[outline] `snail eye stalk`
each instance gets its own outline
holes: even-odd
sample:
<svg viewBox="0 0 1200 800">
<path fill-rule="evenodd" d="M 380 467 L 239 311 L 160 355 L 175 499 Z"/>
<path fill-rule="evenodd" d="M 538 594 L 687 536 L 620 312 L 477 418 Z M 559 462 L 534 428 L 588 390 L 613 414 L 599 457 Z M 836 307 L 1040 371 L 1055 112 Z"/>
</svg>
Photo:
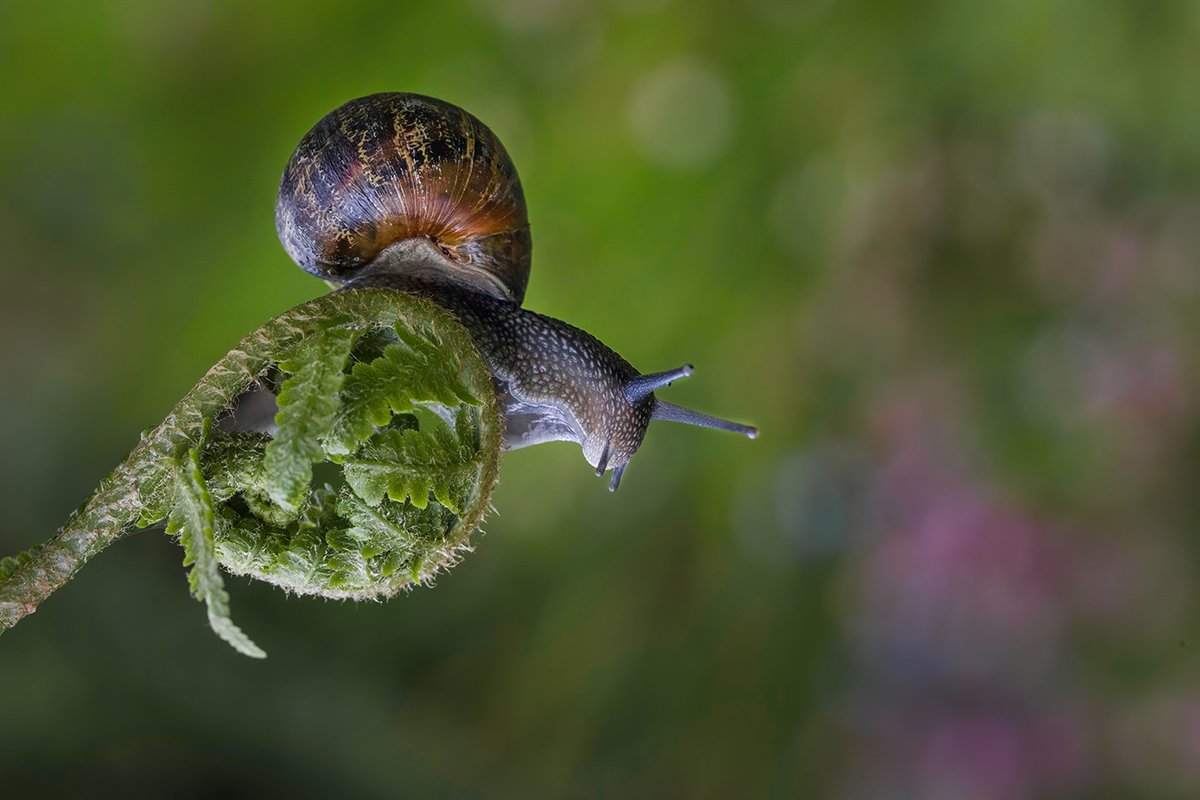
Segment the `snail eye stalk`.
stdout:
<svg viewBox="0 0 1200 800">
<path fill-rule="evenodd" d="M 676 369 L 637 376 L 629 381 L 626 386 L 626 398 L 632 404 L 636 404 L 656 390 L 668 386 L 677 379 L 691 376 L 694 372 L 694 367 L 688 363 Z"/>
<path fill-rule="evenodd" d="M 751 439 L 757 438 L 758 428 L 733 422 L 659 400 L 655 404 L 651 419 L 671 421 L 694 426 L 726 431 L 743 435 Z"/>
</svg>

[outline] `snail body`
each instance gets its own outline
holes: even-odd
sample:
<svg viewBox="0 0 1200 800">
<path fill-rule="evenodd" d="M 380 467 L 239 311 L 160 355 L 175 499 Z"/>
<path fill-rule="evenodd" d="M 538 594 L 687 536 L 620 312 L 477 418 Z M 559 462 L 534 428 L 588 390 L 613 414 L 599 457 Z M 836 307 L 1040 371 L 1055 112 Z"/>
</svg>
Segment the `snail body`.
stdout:
<svg viewBox="0 0 1200 800">
<path fill-rule="evenodd" d="M 304 269 L 350 292 L 358 287 L 385 286 L 429 298 L 452 313 L 466 328 L 490 369 L 505 418 L 505 444 L 511 449 L 558 440 L 577 442 L 598 476 L 612 469 L 610 489 L 615 491 L 629 461 L 637 451 L 652 420 L 662 419 L 756 436 L 757 430 L 657 400 L 654 391 L 692 373 L 691 366 L 645 375 L 587 331 L 521 307 L 530 273 L 532 245 L 524 197 L 515 167 L 499 140 L 481 121 L 454 105 L 419 95 L 387 92 L 353 100 L 329 113 L 304 136 L 285 168 L 276 205 L 276 228 L 286 252 Z"/>
</svg>

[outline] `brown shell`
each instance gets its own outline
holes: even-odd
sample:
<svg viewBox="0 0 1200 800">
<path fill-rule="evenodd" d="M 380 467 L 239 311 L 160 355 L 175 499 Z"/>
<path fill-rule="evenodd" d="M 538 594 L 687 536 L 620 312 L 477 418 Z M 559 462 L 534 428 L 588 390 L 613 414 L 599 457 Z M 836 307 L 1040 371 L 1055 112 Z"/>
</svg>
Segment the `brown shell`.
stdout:
<svg viewBox="0 0 1200 800">
<path fill-rule="evenodd" d="M 530 272 L 531 242 L 525 201 L 516 169 L 496 135 L 474 116 L 452 104 L 416 94 L 384 93 L 351 100 L 323 117 L 302 139 L 285 167 L 276 206 L 276 228 L 285 250 L 300 267 L 324 279 L 346 283 L 390 244 L 417 237 L 427 237 L 440 247 L 452 268 L 464 271 L 460 277 L 500 298 L 521 303 Z"/>
</svg>

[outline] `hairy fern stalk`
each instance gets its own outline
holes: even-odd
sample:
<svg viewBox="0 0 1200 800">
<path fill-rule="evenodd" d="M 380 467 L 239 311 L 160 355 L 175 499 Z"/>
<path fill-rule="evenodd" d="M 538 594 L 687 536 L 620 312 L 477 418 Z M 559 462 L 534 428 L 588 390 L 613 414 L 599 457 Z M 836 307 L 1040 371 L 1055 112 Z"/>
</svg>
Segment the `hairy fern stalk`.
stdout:
<svg viewBox="0 0 1200 800">
<path fill-rule="evenodd" d="M 424 581 L 453 562 L 483 518 L 498 476 L 502 424 L 488 371 L 465 330 L 444 311 L 427 301 L 381 287 L 336 293 L 305 303 L 261 326 L 215 365 L 157 427 L 144 433 L 135 448 L 49 542 L 0 561 L 0 634 L 33 611 L 96 553 L 130 531 L 164 522 L 183 547 L 190 589 L 205 604 L 212 629 L 237 650 L 253 658 L 266 655 L 232 622 L 221 570 L 271 582 L 291 592 L 352 599 L 382 598 Z M 241 424 L 238 400 L 275 395 L 274 423 L 259 431 Z"/>
</svg>

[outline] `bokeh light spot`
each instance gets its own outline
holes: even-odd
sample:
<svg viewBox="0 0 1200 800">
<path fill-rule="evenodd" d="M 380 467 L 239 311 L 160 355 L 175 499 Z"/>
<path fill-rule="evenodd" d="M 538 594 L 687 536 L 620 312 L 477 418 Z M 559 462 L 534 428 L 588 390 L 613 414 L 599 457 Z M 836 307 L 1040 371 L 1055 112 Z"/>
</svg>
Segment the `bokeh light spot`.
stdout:
<svg viewBox="0 0 1200 800">
<path fill-rule="evenodd" d="M 731 140 L 733 129 L 733 101 L 727 79 L 712 68 L 687 57 L 663 65 L 643 77 L 633 89 L 629 107 L 629 124 L 636 144 L 643 157 L 656 165 L 676 169 L 695 169 L 709 164 L 725 150 Z"/>
</svg>

